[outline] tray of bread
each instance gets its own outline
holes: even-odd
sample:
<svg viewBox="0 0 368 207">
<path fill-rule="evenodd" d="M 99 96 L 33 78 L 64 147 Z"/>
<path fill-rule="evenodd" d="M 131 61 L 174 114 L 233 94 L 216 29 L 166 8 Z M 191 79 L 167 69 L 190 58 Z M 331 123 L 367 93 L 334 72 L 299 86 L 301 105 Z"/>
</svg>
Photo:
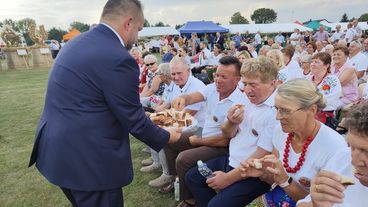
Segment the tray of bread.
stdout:
<svg viewBox="0 0 368 207">
<path fill-rule="evenodd" d="M 150 114 L 150 118 L 152 122 L 161 127 L 175 127 L 182 128 L 182 131 L 195 131 L 197 128 L 198 121 L 191 115 L 188 113 L 183 111 L 179 111 L 172 109 L 168 109 L 163 111 Z"/>
</svg>

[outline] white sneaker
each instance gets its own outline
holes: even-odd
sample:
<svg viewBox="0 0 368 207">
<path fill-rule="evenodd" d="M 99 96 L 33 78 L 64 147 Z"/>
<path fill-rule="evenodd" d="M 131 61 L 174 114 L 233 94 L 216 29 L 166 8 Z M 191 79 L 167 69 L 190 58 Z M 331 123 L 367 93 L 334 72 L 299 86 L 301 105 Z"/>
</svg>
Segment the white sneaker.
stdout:
<svg viewBox="0 0 368 207">
<path fill-rule="evenodd" d="M 162 174 L 161 176 L 153 180 L 149 181 L 148 185 L 152 187 L 159 188 L 160 188 L 167 185 L 172 182 L 174 181 L 174 176 Z"/>
<path fill-rule="evenodd" d="M 151 165 L 142 167 L 140 170 L 141 172 L 145 173 L 156 172 L 160 172 L 162 169 L 160 164 L 156 164 L 154 163 Z"/>
</svg>

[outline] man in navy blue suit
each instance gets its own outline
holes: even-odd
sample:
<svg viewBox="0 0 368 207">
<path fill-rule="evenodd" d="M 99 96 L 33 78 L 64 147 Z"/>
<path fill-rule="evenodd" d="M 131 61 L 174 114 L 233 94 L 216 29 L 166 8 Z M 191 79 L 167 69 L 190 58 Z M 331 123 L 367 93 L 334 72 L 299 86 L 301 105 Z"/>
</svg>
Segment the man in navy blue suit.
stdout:
<svg viewBox="0 0 368 207">
<path fill-rule="evenodd" d="M 100 24 L 91 30 L 80 35 L 66 44 L 59 54 L 50 73 L 47 90 L 44 110 L 37 129 L 34 146 L 30 161 L 30 166 L 35 163 L 41 174 L 52 183 L 60 187 L 72 204 L 79 207 L 123 206 L 122 187 L 132 182 L 133 174 L 130 148 L 129 143 L 129 133 L 159 152 L 168 143 L 176 142 L 180 136 L 180 131 L 172 128 L 165 130 L 156 126 L 146 117 L 139 98 L 139 67 L 128 52 L 136 41 L 138 32 L 143 27 L 144 19 L 141 3 L 137 0 L 108 0 L 103 10 Z"/>
</svg>

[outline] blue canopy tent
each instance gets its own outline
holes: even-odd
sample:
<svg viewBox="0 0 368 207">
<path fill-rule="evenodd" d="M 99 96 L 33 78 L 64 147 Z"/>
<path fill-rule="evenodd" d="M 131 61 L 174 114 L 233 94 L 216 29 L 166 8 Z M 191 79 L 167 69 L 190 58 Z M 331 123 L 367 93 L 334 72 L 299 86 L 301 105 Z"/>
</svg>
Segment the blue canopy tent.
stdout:
<svg viewBox="0 0 368 207">
<path fill-rule="evenodd" d="M 187 23 L 182 26 L 179 30 L 180 33 L 183 34 L 189 34 L 193 32 L 200 34 L 201 33 L 217 33 L 215 32 L 225 33 L 229 31 L 229 29 L 227 29 L 216 24 L 211 21 L 188 21 Z"/>
</svg>

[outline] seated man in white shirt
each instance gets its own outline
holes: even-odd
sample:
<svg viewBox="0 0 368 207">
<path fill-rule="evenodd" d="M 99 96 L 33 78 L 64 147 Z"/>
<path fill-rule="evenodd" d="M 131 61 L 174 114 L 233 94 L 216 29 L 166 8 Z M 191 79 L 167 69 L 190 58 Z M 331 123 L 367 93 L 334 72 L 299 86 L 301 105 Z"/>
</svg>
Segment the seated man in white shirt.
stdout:
<svg viewBox="0 0 368 207">
<path fill-rule="evenodd" d="M 204 123 L 206 108 L 204 102 L 199 102 L 194 104 L 188 105 L 185 108 L 185 112 L 189 113 L 195 117 L 198 122 L 197 128 L 195 131 L 191 131 L 183 132 L 178 142 L 174 145 L 167 145 L 164 149 L 164 153 L 159 153 L 160 162 L 162 167 L 166 167 L 169 169 L 165 172 L 159 177 L 149 182 L 150 186 L 159 188 L 167 185 L 171 183 L 176 175 L 175 166 L 175 161 L 177 156 L 182 149 L 186 149 L 191 145 L 189 141 L 189 137 L 193 135 L 201 135 Z M 196 78 L 190 75 L 190 71 L 189 67 L 184 59 L 179 57 L 174 57 L 170 62 L 170 71 L 172 80 L 175 84 L 172 90 L 172 95 L 168 97 L 165 101 L 164 106 L 170 106 L 173 100 L 181 95 L 187 94 L 202 90 L 205 86 L 203 82 Z"/>
<path fill-rule="evenodd" d="M 176 170 L 179 178 L 180 194 L 180 199 L 184 201 L 180 206 L 185 203 L 190 204 L 195 204 L 190 200 L 193 196 L 185 185 L 184 178 L 185 173 L 200 160 L 206 161 L 213 158 L 225 155 L 228 153 L 228 145 L 230 138 L 222 136 L 221 125 L 225 121 L 228 110 L 237 104 L 246 102 L 246 98 L 237 86 L 240 79 L 240 72 L 241 64 L 237 58 L 232 56 L 225 56 L 219 60 L 219 64 L 214 79 L 215 83 L 208 85 L 201 90 L 187 95 L 183 95 L 174 100 L 172 104 L 177 110 L 181 110 L 187 105 L 205 101 L 207 106 L 205 122 L 202 133 L 202 136 L 192 136 L 188 138 L 193 148 L 180 152 L 176 160 Z"/>
<path fill-rule="evenodd" d="M 332 42 L 339 41 L 337 40 L 343 39 L 344 34 L 345 35 L 343 31 L 341 31 L 341 25 L 337 24 L 336 26 L 336 30 L 333 34 L 331 38 L 332 38 Z"/>
<path fill-rule="evenodd" d="M 313 180 L 311 184 L 310 191 L 311 194 L 303 200 L 299 201 L 297 207 L 305 207 L 324 206 L 322 207 L 337 206 L 348 207 L 365 206 L 368 202 L 368 102 L 363 102 L 355 107 L 352 111 L 350 111 L 344 122 L 345 122 L 348 128 L 347 140 L 351 149 L 352 161 L 352 165 L 355 169 L 353 173 L 354 179 L 350 179 L 356 184 L 349 186 L 345 186 L 341 176 L 333 172 L 325 171 L 321 171 Z"/>
<path fill-rule="evenodd" d="M 355 69 L 357 76 L 358 79 L 364 79 L 364 76 L 366 71 L 368 67 L 368 57 L 364 55 L 361 51 L 362 46 L 360 42 L 358 41 L 352 41 L 349 46 L 349 62 Z"/>
<path fill-rule="evenodd" d="M 237 106 L 231 108 L 227 115 L 227 119 L 222 127 L 223 137 L 231 137 L 229 148 L 229 156 L 224 156 L 213 159 L 206 162 L 209 168 L 214 172 L 212 177 L 207 179 L 201 175 L 196 167 L 191 168 L 185 175 L 185 181 L 197 202 L 200 207 L 235 206 L 244 206 L 260 195 L 266 192 L 270 189 L 270 185 L 256 178 L 242 178 L 238 168 L 242 160 L 253 158 L 260 158 L 272 151 L 272 133 L 277 123 L 276 118 L 276 112 L 272 107 L 274 104 L 274 99 L 278 69 L 271 59 L 265 57 L 261 57 L 256 59 L 251 59 L 243 63 L 241 71 L 242 80 L 244 84 L 244 91 L 248 98 L 243 104 L 245 108 Z"/>
</svg>

